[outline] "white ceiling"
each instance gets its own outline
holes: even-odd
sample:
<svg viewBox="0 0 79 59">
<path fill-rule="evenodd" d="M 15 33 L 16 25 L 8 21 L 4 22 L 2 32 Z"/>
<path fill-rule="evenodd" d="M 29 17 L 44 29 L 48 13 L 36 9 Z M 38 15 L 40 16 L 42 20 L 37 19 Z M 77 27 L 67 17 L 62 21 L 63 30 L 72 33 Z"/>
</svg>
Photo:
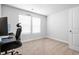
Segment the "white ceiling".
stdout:
<svg viewBox="0 0 79 59">
<path fill-rule="evenodd" d="M 49 15 L 54 13 L 59 12 L 63 10 L 75 7 L 78 7 L 79 5 L 77 4 L 8 4 L 8 5 L 19 8 L 33 12 L 44 15 L 48 16 Z"/>
</svg>

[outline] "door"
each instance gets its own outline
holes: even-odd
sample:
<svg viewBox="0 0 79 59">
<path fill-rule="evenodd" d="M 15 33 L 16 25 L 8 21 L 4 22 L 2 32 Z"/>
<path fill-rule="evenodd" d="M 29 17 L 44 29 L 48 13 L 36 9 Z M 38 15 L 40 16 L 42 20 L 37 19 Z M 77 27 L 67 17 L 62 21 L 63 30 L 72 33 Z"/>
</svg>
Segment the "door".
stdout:
<svg viewBox="0 0 79 59">
<path fill-rule="evenodd" d="M 73 11 L 73 44 L 75 47 L 79 47 L 79 8 L 74 8 Z"/>
<path fill-rule="evenodd" d="M 73 44 L 73 9 L 70 9 L 69 12 L 69 24 L 68 22 L 69 26 L 68 30 L 69 36 L 69 41 L 68 39 L 69 46 L 70 48 Z"/>
<path fill-rule="evenodd" d="M 69 13 L 69 46 L 74 49 L 79 51 L 79 8 L 74 8 L 70 10 Z"/>
</svg>

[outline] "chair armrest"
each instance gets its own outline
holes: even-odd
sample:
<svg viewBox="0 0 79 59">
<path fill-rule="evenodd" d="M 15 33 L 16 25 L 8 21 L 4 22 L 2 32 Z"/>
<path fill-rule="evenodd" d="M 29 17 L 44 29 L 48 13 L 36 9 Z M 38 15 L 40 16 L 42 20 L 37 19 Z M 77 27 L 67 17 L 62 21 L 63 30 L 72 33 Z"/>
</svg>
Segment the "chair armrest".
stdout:
<svg viewBox="0 0 79 59">
<path fill-rule="evenodd" d="M 4 39 L 12 39 L 14 37 L 7 37 L 5 38 L 1 38 Z"/>
<path fill-rule="evenodd" d="M 8 35 L 14 35 L 14 33 L 8 33 Z"/>
</svg>

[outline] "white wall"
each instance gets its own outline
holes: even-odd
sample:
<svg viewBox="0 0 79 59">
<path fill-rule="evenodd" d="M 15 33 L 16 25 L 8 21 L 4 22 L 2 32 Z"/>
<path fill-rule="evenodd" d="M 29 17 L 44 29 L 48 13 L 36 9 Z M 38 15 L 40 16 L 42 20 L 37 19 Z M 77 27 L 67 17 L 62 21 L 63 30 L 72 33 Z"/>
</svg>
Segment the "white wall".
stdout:
<svg viewBox="0 0 79 59">
<path fill-rule="evenodd" d="M 46 16 L 41 15 L 33 13 L 23 10 L 12 7 L 4 5 L 2 5 L 2 16 L 7 16 L 8 18 L 8 24 L 10 24 L 11 29 L 12 30 L 10 31 L 15 33 L 16 31 L 16 25 L 18 22 L 18 18 L 19 20 L 18 15 L 21 14 L 31 14 L 29 15 L 40 17 L 42 21 L 41 26 L 41 33 L 39 34 L 32 34 L 26 35 L 22 35 L 22 40 L 25 41 L 28 39 L 37 38 L 38 37 L 42 37 L 46 35 Z"/>
<path fill-rule="evenodd" d="M 1 16 L 1 3 L 0 5 L 0 18 Z"/>
<path fill-rule="evenodd" d="M 53 14 L 49 16 L 48 15 L 47 22 L 47 30 L 48 36 L 52 37 L 50 38 L 55 38 L 60 41 L 67 42 L 68 40 L 68 17 L 69 15 L 68 10 L 64 10 L 64 11 L 54 14 Z"/>
</svg>

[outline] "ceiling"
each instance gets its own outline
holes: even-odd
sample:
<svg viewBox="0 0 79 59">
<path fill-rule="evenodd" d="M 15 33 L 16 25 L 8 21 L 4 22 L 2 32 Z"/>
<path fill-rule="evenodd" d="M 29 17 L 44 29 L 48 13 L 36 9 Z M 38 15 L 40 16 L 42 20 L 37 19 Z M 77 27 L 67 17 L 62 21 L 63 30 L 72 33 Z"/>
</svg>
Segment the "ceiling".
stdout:
<svg viewBox="0 0 79 59">
<path fill-rule="evenodd" d="M 45 15 L 47 16 L 52 14 L 55 13 L 62 11 L 66 9 L 73 8 L 74 7 L 78 7 L 79 5 L 77 4 L 8 4 L 8 5 L 22 9 L 33 12 L 40 14 Z"/>
</svg>

